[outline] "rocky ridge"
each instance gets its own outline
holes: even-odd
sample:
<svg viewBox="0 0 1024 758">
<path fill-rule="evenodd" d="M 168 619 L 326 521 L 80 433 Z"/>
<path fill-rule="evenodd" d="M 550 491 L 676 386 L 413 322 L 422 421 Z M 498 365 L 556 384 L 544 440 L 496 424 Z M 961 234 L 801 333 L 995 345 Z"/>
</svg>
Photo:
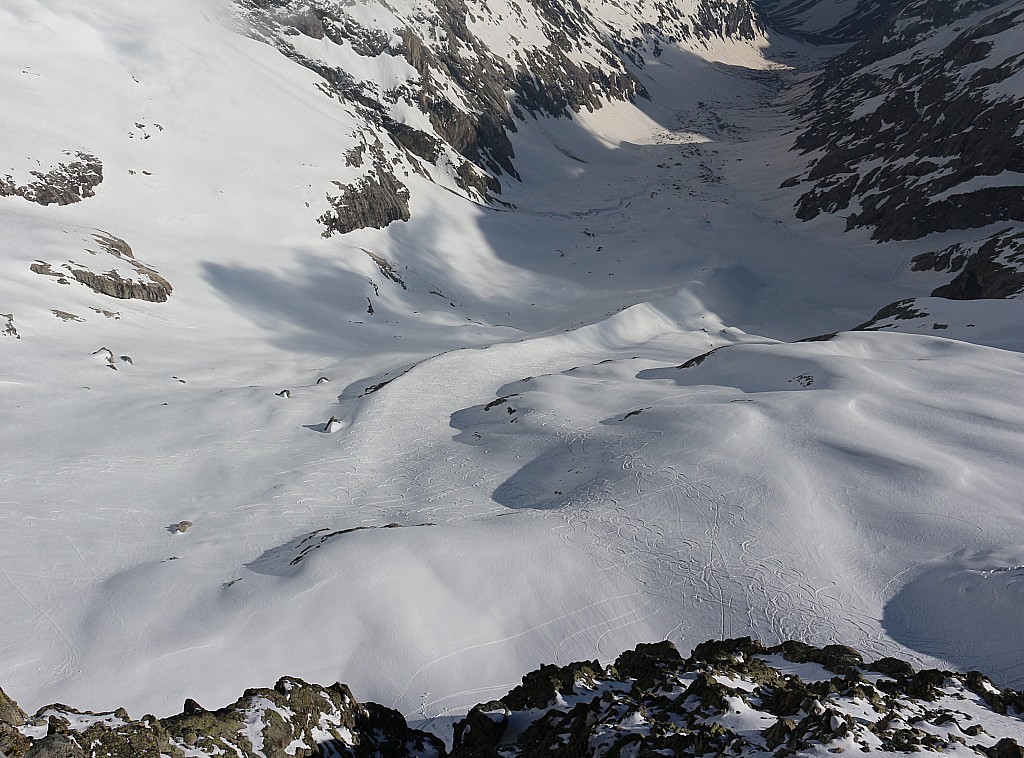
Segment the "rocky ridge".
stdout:
<svg viewBox="0 0 1024 758">
<path fill-rule="evenodd" d="M 510 136 L 523 119 L 540 116 L 571 117 L 574 112 L 599 108 L 604 102 L 648 97 L 634 72 L 670 45 L 686 42 L 699 46 L 713 39 L 754 39 L 765 32 L 758 13 L 750 0 L 701 0 L 683 5 L 657 0 L 631 0 L 611 8 L 578 0 L 535 0 L 529 3 L 487 3 L 476 0 L 435 0 L 410 6 L 378 4 L 355 7 L 332 0 L 299 3 L 294 0 L 239 0 L 239 18 L 249 35 L 276 47 L 285 56 L 318 75 L 320 89 L 359 115 L 366 127 L 352 135 L 359 142 L 350 154 L 349 166 L 361 167 L 366 153 L 373 155 L 366 172 L 354 182 L 336 182 L 343 194 L 327 198 L 331 208 L 319 218 L 327 235 L 409 219 L 408 195 L 400 175 L 419 174 L 479 202 L 496 202 L 503 181 L 519 179 Z M 339 61 L 350 54 L 377 60 L 379 70 L 392 72 L 377 81 L 357 80 Z"/>
<path fill-rule="evenodd" d="M 749 637 L 702 643 L 685 660 L 670 642 L 638 645 L 605 667 L 596 661 L 541 666 L 501 699 L 476 706 L 455 726 L 451 750 L 435 735 L 410 728 L 399 712 L 371 703 L 359 704 L 343 684 L 322 687 L 291 678 L 281 679 L 273 689 L 250 689 L 234 704 L 209 712 L 190 699 L 176 717 L 132 719 L 122 710 L 106 713 L 82 712 L 61 704 L 43 707 L 31 718 L 0 691 L 0 748 L 9 758 L 154 756 L 197 757 L 230 753 L 247 758 L 289 756 L 451 756 L 459 758 L 505 758 L 542 755 L 553 756 L 759 755 L 790 756 L 856 751 L 870 753 L 931 752 L 990 758 L 1024 757 L 1024 694 L 999 688 L 979 672 L 919 671 L 894 657 L 866 663 L 855 650 L 838 644 L 819 648 L 793 641 L 767 647 Z"/>
</svg>

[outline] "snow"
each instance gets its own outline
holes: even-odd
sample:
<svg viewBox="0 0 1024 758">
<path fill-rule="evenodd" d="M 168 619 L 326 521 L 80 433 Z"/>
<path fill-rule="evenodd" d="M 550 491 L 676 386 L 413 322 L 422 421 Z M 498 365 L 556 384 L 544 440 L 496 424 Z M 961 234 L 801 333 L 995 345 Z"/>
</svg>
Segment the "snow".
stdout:
<svg viewBox="0 0 1024 758">
<path fill-rule="evenodd" d="M 859 324 L 884 304 L 919 293 L 917 276 L 896 265 L 935 243 L 876 245 L 858 233 L 839 237 L 834 219 L 798 224 L 776 190 L 788 160 L 788 116 L 766 104 L 780 67 L 765 40 L 670 50 L 638 74 L 653 98 L 565 119 L 527 119 L 513 137 L 522 184 L 506 179 L 502 197 L 515 211 L 485 209 L 410 173 L 411 221 L 324 240 L 316 222 L 334 185 L 360 175 L 343 160 L 361 124 L 354 111 L 314 89 L 315 75 L 231 29 L 227 2 L 20 1 L 0 8 L 0 82 L 5 108 L 0 174 L 56 164 L 65 150 L 90 150 L 105 163 L 98 196 L 77 205 L 45 208 L 0 197 L 0 312 L 11 313 L 21 340 L 2 337 L 0 608 L 4 689 L 30 711 L 52 701 L 169 715 L 187 695 L 212 706 L 287 674 L 319 682 L 345 681 L 358 696 L 428 717 L 458 713 L 506 692 L 539 663 L 611 658 L 637 642 L 672 638 L 683 650 L 710 637 L 737 635 L 851 644 L 867 654 L 983 668 L 1000 683 L 1021 684 L 1019 571 L 1024 525 L 1019 506 L 1024 378 L 1017 303 L 949 303 L 959 319 L 944 333 L 844 333 L 828 342 L 791 342 Z M 167 303 L 115 300 L 30 272 L 31 262 L 82 260 L 97 228 L 122 237 L 175 288 Z M 399 57 L 381 63 L 304 39 L 301 45 L 387 87 L 412 75 Z M 308 535 L 392 524 L 336 535 L 293 564 Z M 391 261 L 410 289 L 387 280 L 364 250 Z M 102 347 L 134 360 L 112 372 L 95 352 Z M 693 369 L 676 367 L 715 347 L 724 347 Z M 168 529 L 185 518 L 195 524 L 185 535 Z M 65 323 L 53 308 L 85 319 Z"/>
</svg>

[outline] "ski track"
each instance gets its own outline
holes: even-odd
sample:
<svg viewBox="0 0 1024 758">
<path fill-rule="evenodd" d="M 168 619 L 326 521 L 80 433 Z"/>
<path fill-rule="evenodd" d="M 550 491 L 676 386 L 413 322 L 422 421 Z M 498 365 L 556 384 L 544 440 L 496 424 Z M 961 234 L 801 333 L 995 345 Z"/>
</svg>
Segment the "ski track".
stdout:
<svg viewBox="0 0 1024 758">
<path fill-rule="evenodd" d="M 498 635 L 464 629 L 415 661 L 416 669 L 387 687 L 393 706 L 413 715 L 412 696 L 422 691 L 417 712 L 451 713 L 515 685 L 504 676 L 428 698 L 446 669 L 472 668 L 480 651 L 502 651 L 557 632 L 560 636 L 543 650 L 553 663 L 567 663 L 585 649 L 606 661 L 618 654 L 623 641 L 657 628 L 683 648 L 712 634 L 853 644 L 868 656 L 900 655 L 921 663 L 928 660 L 889 638 L 880 623 L 881 608 L 902 583 L 925 565 L 952 556 L 956 550 L 915 562 L 861 595 L 828 573 L 834 569 L 794 536 L 764 531 L 761 517 L 778 503 L 785 473 L 771 470 L 760 460 L 674 448 L 661 429 L 619 433 L 566 411 L 538 410 L 520 423 L 551 441 L 558 462 L 590 476 L 549 508 L 508 508 L 493 499 L 497 487 L 527 465 L 537 450 L 502 436 L 502 418 L 483 431 L 492 436 L 477 448 L 456 440 L 453 419 L 457 413 L 485 405 L 523 378 L 562 380 L 573 367 L 591 370 L 604 361 L 621 362 L 648 350 L 660 360 L 674 351 L 678 362 L 735 339 L 682 326 L 684 317 L 664 316 L 673 326 L 615 330 L 620 310 L 566 324 L 552 316 L 533 330 L 521 326 L 514 336 L 494 328 L 482 343 L 414 356 L 412 350 L 350 378 L 343 386 L 371 386 L 376 378 L 391 376 L 389 383 L 363 396 L 314 395 L 316 383 L 294 382 L 291 404 L 271 414 L 253 400 L 230 401 L 220 407 L 229 427 L 194 435 L 188 446 L 169 454 L 71 456 L 51 469 L 3 474 L 2 485 L 59 504 L 19 514 L 16 501 L 3 501 L 4 511 L 22 531 L 52 529 L 70 552 L 54 565 L 55 581 L 90 589 L 172 551 L 165 542 L 146 537 L 139 552 L 119 558 L 120 537 L 95 537 L 87 549 L 75 539 L 77 522 L 128 524 L 132 534 L 151 534 L 153 517 L 144 505 L 107 507 L 69 495 L 59 482 L 106 480 L 171 481 L 179 471 L 200 471 L 207 461 L 253 460 L 266 465 L 256 483 L 239 474 L 224 474 L 224 482 L 248 487 L 224 508 L 236 517 L 220 546 L 203 581 L 244 575 L 243 566 L 263 551 L 317 530 L 429 522 L 443 528 L 485 524 L 501 515 L 544 530 L 612 587 L 635 588 L 593 601 L 580 589 L 565 607 L 532 612 Z M 655 199 L 689 204 L 685 222 L 703 225 L 740 210 L 763 225 L 780 223 L 754 201 L 742 206 L 728 176 L 749 143 L 789 126 L 769 98 L 781 86 L 778 73 L 748 75 L 758 86 L 755 102 L 710 100 L 672 111 L 675 128 L 657 127 L 643 146 L 627 145 L 637 159 L 570 192 L 523 203 L 517 212 L 534 220 L 561 222 L 556 243 L 588 252 L 606 238 L 626 247 L 640 239 Z M 0 567 L 4 582 L 31 612 L 32 624 L 47 627 L 67 650 L 40 669 L 49 684 L 74 678 L 89 656 L 76 644 L 75 615 L 29 599 L 37 596 Z M 141 309 L 138 318 L 183 331 L 202 328 L 192 320 Z M 614 293 L 606 307 L 646 305 L 654 290 L 649 287 Z M 645 406 L 683 408 L 680 394 L 651 386 L 643 396 Z M 947 519 L 985 534 L 984 526 L 962 517 L 909 509 L 902 514 Z M 305 428 L 336 414 L 346 427 L 333 436 Z M 114 626 L 133 629 L 113 595 L 104 595 Z M 780 443 L 779 456 L 799 460 L 802 451 L 788 437 Z M 876 379 L 897 391 L 913 392 L 879 369 Z M 835 256 L 868 258 L 868 253 L 837 245 Z M 960 643 L 949 647 L 949 660 L 963 659 L 968 652 Z M 170 594 L 190 580 L 170 580 L 160 591 Z M 316 357 L 314 374 L 336 364 Z M 872 409 L 849 406 L 870 424 Z M 902 270 L 903 262 L 886 265 L 891 279 Z M 275 426 L 275 413 L 284 414 L 286 432 Z M 42 589 L 49 577 L 25 576 Z M 709 269 L 719 253 L 709 250 Z M 745 334 L 743 340 L 772 341 Z M 206 642 L 182 649 L 203 650 Z"/>
</svg>

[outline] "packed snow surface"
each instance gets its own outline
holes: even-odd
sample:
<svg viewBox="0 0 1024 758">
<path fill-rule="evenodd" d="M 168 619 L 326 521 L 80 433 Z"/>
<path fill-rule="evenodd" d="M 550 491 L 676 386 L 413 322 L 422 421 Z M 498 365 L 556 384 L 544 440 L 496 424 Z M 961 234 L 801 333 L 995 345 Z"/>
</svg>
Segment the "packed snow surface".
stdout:
<svg viewBox="0 0 1024 758">
<path fill-rule="evenodd" d="M 351 181 L 354 114 L 315 88 L 316 75 L 239 32 L 229 7 L 220 1 L 20 0 L 0 6 L 0 87 L 4 102 L 0 172 L 22 182 L 85 151 L 104 162 L 96 197 L 62 207 L 0 196 L 2 373 L 0 413 L 0 636 L 3 688 L 29 710 L 57 700 L 88 708 L 171 714 L 188 695 L 211 707 L 285 675 L 347 683 L 362 696 L 426 719 L 500 696 L 540 663 L 611 657 L 639 641 L 671 639 L 682 649 L 719 635 L 848 643 L 870 656 L 896 654 L 924 663 L 981 668 L 1005 686 L 1023 683 L 1024 513 L 1020 506 L 1024 382 L 1019 303 L 951 303 L 949 323 L 909 322 L 900 332 L 844 332 L 828 341 L 794 341 L 851 328 L 891 301 L 920 294 L 932 274 L 910 274 L 908 262 L 928 241 L 878 245 L 825 216 L 803 225 L 792 218 L 793 195 L 776 189 L 798 158 L 789 152 L 791 121 L 771 101 L 789 66 L 813 53 L 781 37 L 668 50 L 637 73 L 652 100 L 611 104 L 571 119 L 526 119 L 513 139 L 522 184 L 506 177 L 500 203 L 486 208 L 411 173 L 411 221 L 324 239 L 316 222 L 336 181 Z M 174 287 L 167 303 L 115 299 L 30 269 L 37 262 L 131 272 L 96 245 L 96 234 L 115 235 Z M 395 58 L 388 70 L 351 58 L 383 83 L 411 75 Z M 393 266 L 394 281 L 367 251 Z"/>
</svg>

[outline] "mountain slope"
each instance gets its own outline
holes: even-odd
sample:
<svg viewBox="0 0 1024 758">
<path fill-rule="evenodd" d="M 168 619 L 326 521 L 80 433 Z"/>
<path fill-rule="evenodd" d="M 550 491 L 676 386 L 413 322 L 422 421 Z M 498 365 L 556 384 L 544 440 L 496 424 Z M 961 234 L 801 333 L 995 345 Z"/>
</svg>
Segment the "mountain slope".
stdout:
<svg viewBox="0 0 1024 758">
<path fill-rule="evenodd" d="M 852 328 L 883 307 L 948 284 L 949 272 L 911 271 L 911 261 L 980 234 L 877 241 L 827 212 L 801 222 L 792 207 L 809 188 L 777 186 L 807 167 L 793 136 L 809 125 L 778 99 L 822 51 L 766 32 L 747 3 L 357 4 L 35 2 L 0 8 L 0 82 L 11 116 L 2 158 L 0 340 L 6 353 L 0 443 L 5 453 L 0 635 L 8 652 L 3 686 L 31 709 L 56 700 L 170 714 L 187 694 L 214 703 L 285 676 L 341 681 L 406 714 L 458 713 L 503 693 L 538 662 L 606 658 L 643 640 L 669 638 L 682 646 L 733 633 L 854 644 L 871 654 L 983 667 L 1004 684 L 1019 682 L 1020 652 L 1007 643 L 1019 615 L 1015 574 L 1024 532 L 1015 492 L 1022 457 L 1019 303 L 960 303 L 954 318 L 918 307 L 895 334 L 860 332 L 812 342 L 793 341 Z M 933 597 L 977 623 L 955 627 L 922 611 Z"/>
</svg>

